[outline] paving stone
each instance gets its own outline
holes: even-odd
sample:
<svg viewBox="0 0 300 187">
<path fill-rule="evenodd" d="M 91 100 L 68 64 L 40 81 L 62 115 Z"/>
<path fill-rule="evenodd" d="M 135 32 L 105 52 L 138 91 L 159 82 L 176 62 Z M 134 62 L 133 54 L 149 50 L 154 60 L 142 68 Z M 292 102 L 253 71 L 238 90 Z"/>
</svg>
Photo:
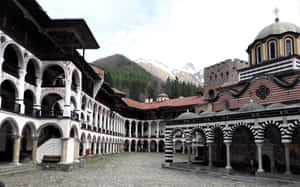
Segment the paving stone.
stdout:
<svg viewBox="0 0 300 187">
<path fill-rule="evenodd" d="M 244 177 L 239 180 L 238 177 L 231 178 L 188 172 L 161 168 L 161 164 L 164 159 L 164 155 L 157 153 L 122 153 L 122 154 L 107 156 L 87 161 L 84 168 L 77 169 L 71 172 L 51 171 L 44 170 L 30 171 L 13 175 L 1 176 L 0 180 L 4 181 L 10 187 L 197 187 L 261 187 L 270 186 L 274 187 L 291 186 L 299 186 L 299 184 L 279 183 L 268 181 L 261 182 L 250 178 L 246 179 Z M 183 157 L 177 156 L 176 160 L 184 159 Z"/>
</svg>

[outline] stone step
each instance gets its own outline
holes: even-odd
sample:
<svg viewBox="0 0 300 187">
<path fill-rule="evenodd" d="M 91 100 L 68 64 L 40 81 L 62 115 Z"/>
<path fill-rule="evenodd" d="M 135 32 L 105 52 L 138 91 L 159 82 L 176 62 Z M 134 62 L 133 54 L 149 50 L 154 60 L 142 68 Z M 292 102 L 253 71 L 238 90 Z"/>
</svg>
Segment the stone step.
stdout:
<svg viewBox="0 0 300 187">
<path fill-rule="evenodd" d="M 36 170 L 38 168 L 33 164 L 22 164 L 15 166 L 16 165 L 6 164 L 8 165 L 4 165 L 0 166 L 0 177 L 1 175 L 5 175 L 19 173 L 30 171 Z"/>
</svg>

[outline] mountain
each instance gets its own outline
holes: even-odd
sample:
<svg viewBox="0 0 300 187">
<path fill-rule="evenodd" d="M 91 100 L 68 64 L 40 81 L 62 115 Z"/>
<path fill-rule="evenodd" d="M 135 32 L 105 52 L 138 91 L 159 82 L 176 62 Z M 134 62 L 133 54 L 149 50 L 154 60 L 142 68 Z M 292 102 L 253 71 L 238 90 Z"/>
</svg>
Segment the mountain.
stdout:
<svg viewBox="0 0 300 187">
<path fill-rule="evenodd" d="M 92 64 L 104 70 L 105 81 L 107 81 L 111 86 L 123 91 L 127 94 L 128 97 L 139 101 L 144 101 L 146 97 L 151 97 L 153 98 L 161 92 L 161 83 L 163 82 L 140 66 L 126 57 L 122 55 L 117 54 L 94 61 Z"/>
<path fill-rule="evenodd" d="M 164 80 L 165 81 L 168 77 L 174 80 L 176 76 L 177 76 L 180 81 L 188 82 L 192 83 L 196 85 L 203 85 L 203 71 L 201 70 L 196 70 L 195 66 L 191 63 L 189 63 L 185 64 L 183 68 L 179 69 L 176 69 L 165 64 L 161 62 L 153 60 L 138 59 L 138 60 L 134 61 L 141 66 L 149 72 L 160 79 Z"/>
</svg>

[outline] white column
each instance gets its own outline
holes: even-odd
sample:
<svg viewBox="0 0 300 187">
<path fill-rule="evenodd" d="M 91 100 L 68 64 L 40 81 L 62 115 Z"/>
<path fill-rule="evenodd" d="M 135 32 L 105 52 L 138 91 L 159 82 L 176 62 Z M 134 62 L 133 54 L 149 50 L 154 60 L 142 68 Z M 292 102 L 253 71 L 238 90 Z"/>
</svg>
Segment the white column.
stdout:
<svg viewBox="0 0 300 187">
<path fill-rule="evenodd" d="M 289 143 L 284 143 L 285 157 L 285 161 L 286 169 L 285 174 L 290 175 L 291 174 L 290 169 L 290 163 L 289 148 Z"/>
<path fill-rule="evenodd" d="M 22 69 L 20 69 L 19 72 L 20 77 L 19 78 L 19 86 L 18 84 L 19 91 L 17 92 L 19 92 L 18 96 L 19 95 L 17 99 L 16 97 L 16 103 L 20 104 L 20 113 L 23 114 L 25 113 L 24 97 L 25 81 L 26 70 Z"/>
<path fill-rule="evenodd" d="M 159 138 L 159 123 L 157 123 L 157 132 L 156 137 Z"/>
<path fill-rule="evenodd" d="M 256 143 L 257 149 L 258 163 L 258 168 L 257 172 L 264 172 L 263 168 L 262 157 L 262 148 L 263 144 L 261 143 Z"/>
<path fill-rule="evenodd" d="M 151 123 L 147 126 L 149 127 L 149 132 L 148 130 L 149 134 L 148 137 L 151 138 Z M 149 152 L 150 152 L 150 151 L 149 150 Z"/>
<path fill-rule="evenodd" d="M 13 158 L 12 160 L 13 164 L 17 165 L 19 164 L 20 150 L 20 141 L 21 137 L 19 136 L 14 136 L 13 139 L 14 137 L 14 141 L 13 154 Z"/>
<path fill-rule="evenodd" d="M 144 124 L 142 122 L 141 126 L 142 124 L 141 129 L 142 129 L 141 136 L 144 137 Z"/>
<path fill-rule="evenodd" d="M 156 141 L 157 147 L 157 152 L 159 152 L 159 141 L 158 140 Z"/>
<path fill-rule="evenodd" d="M 2 74 L 3 76 L 2 71 L 2 66 L 4 62 L 4 58 L 2 57 L 0 57 L 0 84 L 2 81 Z M 2 99 L 0 96 L 0 108 L 2 104 Z"/>
<path fill-rule="evenodd" d="M 136 122 L 135 125 L 135 137 L 138 137 L 138 122 Z"/>
<path fill-rule="evenodd" d="M 131 131 L 132 125 L 130 120 L 129 123 L 129 136 L 131 139 L 132 136 Z"/>
<path fill-rule="evenodd" d="M 36 103 L 34 103 L 34 108 L 37 110 L 41 110 L 41 102 L 40 104 L 41 98 L 41 88 L 42 80 L 39 78 L 36 79 L 36 85 L 37 83 L 36 88 Z"/>
<path fill-rule="evenodd" d="M 69 138 L 64 138 L 60 139 L 62 140 L 62 155 L 60 163 L 67 163 L 68 151 L 68 142 Z"/>
<path fill-rule="evenodd" d="M 230 151 L 231 141 L 230 143 L 228 142 L 225 143 L 226 147 L 226 156 L 227 162 L 226 169 L 231 170 L 229 169 L 233 169 L 231 168 L 230 157 Z"/>
<path fill-rule="evenodd" d="M 210 169 L 213 165 L 212 162 L 212 143 L 208 143 L 208 153 L 209 165 L 208 165 Z"/>
<path fill-rule="evenodd" d="M 131 141 L 129 141 L 129 143 L 128 150 L 129 148 L 128 152 L 131 152 Z"/>
<path fill-rule="evenodd" d="M 185 154 L 185 144 L 183 140 L 182 145 L 182 149 L 183 147 L 182 154 Z"/>
<path fill-rule="evenodd" d="M 32 140 L 33 140 L 32 155 L 32 162 L 35 163 L 37 162 L 37 151 L 38 141 L 38 137 L 33 137 Z"/>
<path fill-rule="evenodd" d="M 71 101 L 71 80 L 66 80 L 65 83 L 65 88 L 64 92 L 65 90 L 64 103 L 64 107 L 63 116 L 66 117 L 70 117 L 71 115 L 71 103 L 70 105 Z"/>
</svg>

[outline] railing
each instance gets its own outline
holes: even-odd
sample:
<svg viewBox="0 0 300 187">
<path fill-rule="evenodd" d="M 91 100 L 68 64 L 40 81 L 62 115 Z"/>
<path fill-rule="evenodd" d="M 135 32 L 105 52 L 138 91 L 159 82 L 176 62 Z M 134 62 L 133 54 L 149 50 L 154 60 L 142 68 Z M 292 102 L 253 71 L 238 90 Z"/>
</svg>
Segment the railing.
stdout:
<svg viewBox="0 0 300 187">
<path fill-rule="evenodd" d="M 42 114 L 41 117 L 52 118 L 59 118 L 63 117 L 63 111 L 61 110 L 42 110 Z"/>
<path fill-rule="evenodd" d="M 8 101 L 2 100 L 2 102 L 1 109 L 7 111 L 16 113 L 20 113 L 20 111 L 21 105 L 17 103 L 10 102 Z"/>
<path fill-rule="evenodd" d="M 71 119 L 74 120 L 79 121 L 79 114 L 74 111 L 71 111 Z"/>
<path fill-rule="evenodd" d="M 40 117 L 41 115 L 41 111 L 32 107 L 33 106 L 25 106 L 25 115 L 27 116 L 36 117 Z"/>
</svg>

